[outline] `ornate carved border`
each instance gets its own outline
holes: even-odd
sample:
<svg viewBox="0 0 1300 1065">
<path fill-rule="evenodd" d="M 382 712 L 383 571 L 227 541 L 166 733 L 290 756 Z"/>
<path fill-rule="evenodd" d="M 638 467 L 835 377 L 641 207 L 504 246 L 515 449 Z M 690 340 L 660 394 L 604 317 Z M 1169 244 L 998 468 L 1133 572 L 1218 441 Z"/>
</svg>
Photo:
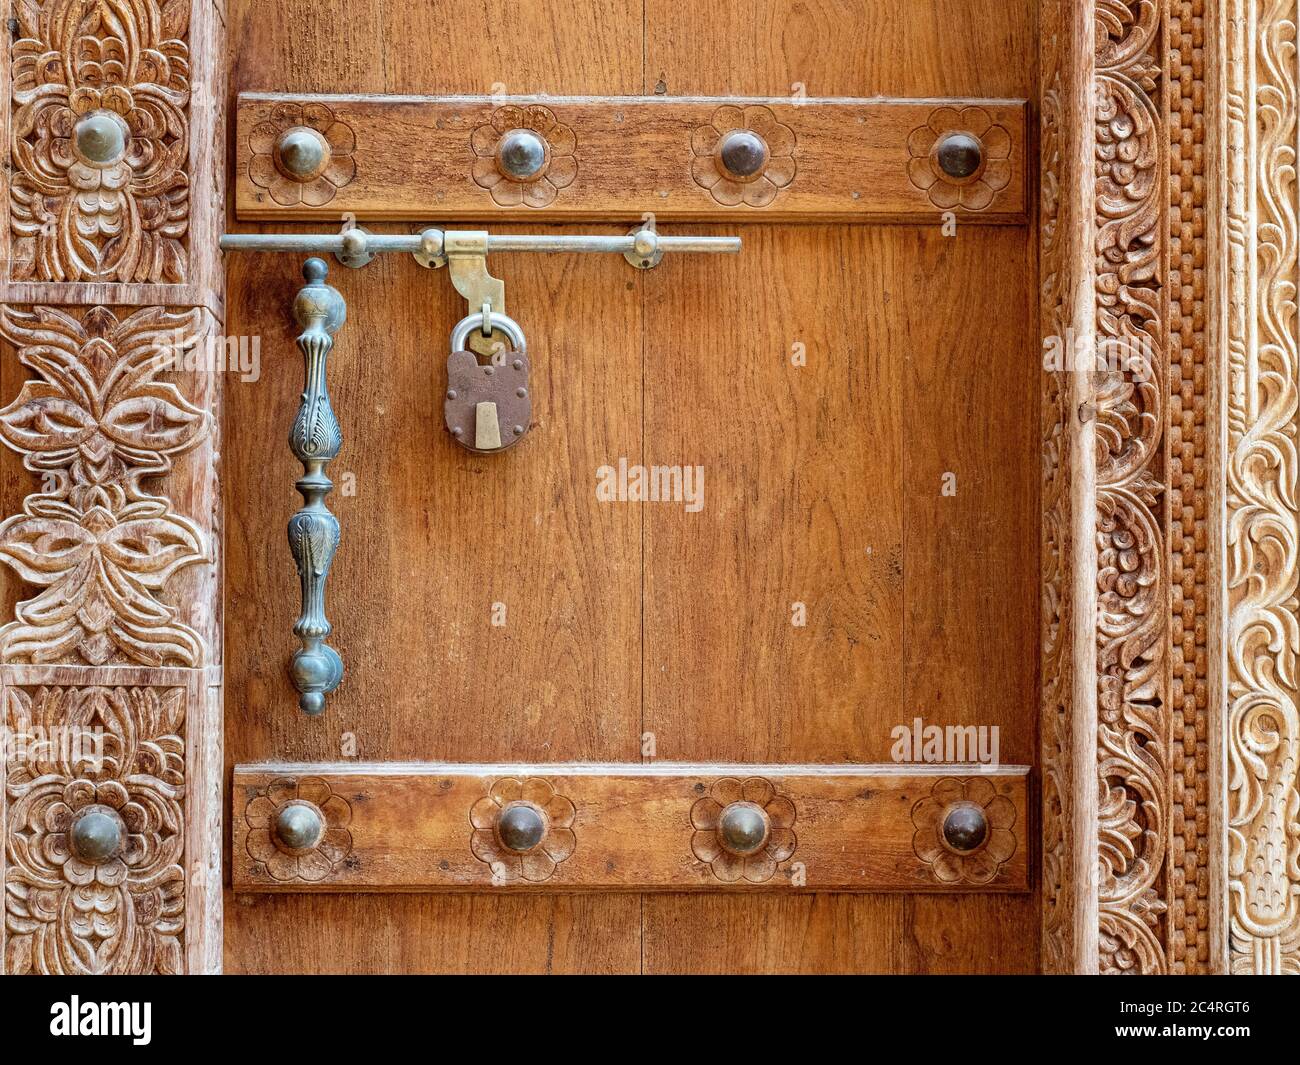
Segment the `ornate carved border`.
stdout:
<svg viewBox="0 0 1300 1065">
<path fill-rule="evenodd" d="M 1090 0 L 1075 5 L 1066 23 L 1055 0 L 1043 3 L 1042 261 L 1044 338 L 1066 331 L 1091 363 L 1083 381 L 1048 378 L 1045 392 L 1043 745 L 1043 964 L 1046 971 L 1195 973 L 1226 968 L 1222 739 L 1226 700 L 1221 655 L 1224 633 L 1222 404 L 1217 313 L 1223 310 L 1222 213 L 1216 210 L 1224 138 L 1217 123 L 1218 64 L 1230 25 L 1239 35 L 1247 3 L 1230 12 L 1214 0 Z M 1072 270 L 1084 279 L 1091 331 L 1066 314 L 1057 279 Z M 1088 452 L 1068 448 L 1071 408 L 1060 398 L 1068 385 L 1094 432 Z M 1088 127 L 1088 174 L 1060 149 L 1076 125 Z M 1073 250 L 1059 239 L 1062 206 L 1083 200 Z M 1060 631 L 1082 617 L 1088 641 L 1068 654 Z M 1095 527 L 1060 533 L 1081 510 Z M 1091 51 L 1085 61 L 1069 52 L 1083 40 Z M 1089 573 L 1087 593 L 1070 582 Z M 1090 848 L 1070 833 L 1088 832 Z"/>
<path fill-rule="evenodd" d="M 1212 900 L 1212 724 L 1220 709 L 1208 647 L 1214 613 L 1212 538 L 1217 487 L 1212 483 L 1214 368 L 1208 313 L 1219 274 L 1211 254 L 1215 220 L 1206 209 L 1212 192 L 1213 112 L 1206 109 L 1216 44 L 1213 5 L 1201 0 L 1098 0 L 1096 73 L 1098 366 L 1095 376 L 1098 425 L 1098 742 L 1101 971 L 1193 974 L 1214 968 L 1214 937 L 1221 935 Z"/>
<path fill-rule="evenodd" d="M 1232 973 L 1300 973 L 1300 723 L 1296 669 L 1300 638 L 1297 616 L 1297 372 L 1298 206 L 1296 177 L 1297 93 L 1297 5 L 1295 0 L 1224 0 L 1227 206 L 1226 529 L 1227 809 L 1226 816 L 1230 965 Z"/>
<path fill-rule="evenodd" d="M 1100 970 L 1166 972 L 1168 890 L 1166 860 L 1169 846 L 1172 727 L 1169 703 L 1169 566 L 1166 551 L 1169 519 L 1167 438 L 1169 315 L 1167 207 L 1169 144 L 1162 101 L 1169 82 L 1162 60 L 1166 50 L 1167 8 L 1161 0 L 1098 0 L 1095 90 L 1097 188 L 1097 367 L 1094 378 L 1097 430 L 1097 615 Z"/>
<path fill-rule="evenodd" d="M 221 774 L 218 423 L 221 378 L 192 355 L 221 328 L 223 283 L 217 242 L 223 218 L 224 36 L 219 8 L 196 0 L 13 0 L 12 39 L 0 56 L 0 78 L 8 89 L 1 130 L 13 167 L 0 207 L 0 351 L 4 361 L 0 440 L 20 455 L 36 486 L 0 525 L 0 558 L 27 592 L 0 629 L 0 700 L 3 704 L 3 971 L 7 973 L 167 973 L 219 971 L 221 960 Z"/>
</svg>

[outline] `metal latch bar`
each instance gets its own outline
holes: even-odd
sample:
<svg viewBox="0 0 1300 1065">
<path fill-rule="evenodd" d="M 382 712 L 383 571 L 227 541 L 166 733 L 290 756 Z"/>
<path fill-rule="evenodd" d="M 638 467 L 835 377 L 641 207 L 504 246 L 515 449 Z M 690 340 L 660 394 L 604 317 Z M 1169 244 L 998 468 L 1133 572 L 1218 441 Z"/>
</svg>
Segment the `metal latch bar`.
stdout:
<svg viewBox="0 0 1300 1065">
<path fill-rule="evenodd" d="M 486 234 L 485 252 L 602 253 L 639 254 L 647 258 L 660 252 L 707 253 L 738 253 L 742 246 L 741 238 L 732 236 L 664 236 L 646 227 L 629 234 L 615 235 L 559 234 Z M 390 252 L 427 255 L 436 247 L 439 255 L 451 238 L 466 236 L 465 231 L 443 231 L 435 227 L 416 234 L 377 234 L 358 228 L 332 234 L 279 233 L 275 234 L 222 234 L 220 248 L 227 251 L 295 252 L 309 254 L 334 254 L 367 261 L 375 253 Z"/>
</svg>

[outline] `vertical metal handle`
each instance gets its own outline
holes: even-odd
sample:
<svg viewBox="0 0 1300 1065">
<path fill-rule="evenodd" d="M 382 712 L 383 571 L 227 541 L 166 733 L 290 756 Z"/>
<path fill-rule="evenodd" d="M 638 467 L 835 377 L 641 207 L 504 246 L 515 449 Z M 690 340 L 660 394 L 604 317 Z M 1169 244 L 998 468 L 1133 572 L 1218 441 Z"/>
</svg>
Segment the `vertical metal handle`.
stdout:
<svg viewBox="0 0 1300 1065">
<path fill-rule="evenodd" d="M 331 405 L 326 383 L 326 366 L 334 335 L 346 318 L 346 303 L 338 291 L 325 283 L 328 267 L 322 259 L 310 258 L 302 267 L 306 285 L 298 292 L 293 307 L 295 319 L 302 330 L 296 341 L 304 359 L 305 381 L 300 407 L 289 435 L 289 445 L 305 471 L 295 484 L 305 503 L 288 522 L 288 540 L 301 580 L 302 610 L 293 630 L 303 643 L 292 659 L 289 672 L 300 695 L 299 705 L 306 714 L 317 715 L 324 710 L 324 696 L 338 687 L 343 675 L 343 662 L 338 653 L 324 642 L 332 630 L 323 610 L 325 585 L 340 538 L 340 524 L 323 502 L 334 486 L 324 469 L 338 454 L 342 441 L 340 427 Z"/>
</svg>

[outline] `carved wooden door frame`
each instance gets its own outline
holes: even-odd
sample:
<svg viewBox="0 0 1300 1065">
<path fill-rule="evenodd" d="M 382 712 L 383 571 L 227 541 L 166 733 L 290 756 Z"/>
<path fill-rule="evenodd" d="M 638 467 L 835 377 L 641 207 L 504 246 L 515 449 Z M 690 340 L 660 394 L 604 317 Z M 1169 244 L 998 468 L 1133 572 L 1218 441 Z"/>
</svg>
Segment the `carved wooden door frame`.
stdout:
<svg viewBox="0 0 1300 1065">
<path fill-rule="evenodd" d="M 1296 685 L 1297 187 L 1296 0 L 1041 0 L 1041 320 L 1044 339 L 1087 359 L 1045 366 L 1043 399 L 1042 954 L 1044 971 L 1300 972 L 1300 876 L 1294 864 L 1300 731 Z M 0 525 L 0 556 L 28 590 L 0 632 L 0 675 L 7 726 L 47 745 L 4 766 L 4 972 L 212 972 L 221 969 L 222 832 L 220 376 L 190 362 L 159 366 L 157 351 L 192 353 L 222 329 L 224 272 L 216 241 L 225 221 L 225 41 L 221 7 L 187 0 L 111 0 L 91 42 L 78 33 L 77 0 L 11 0 L 11 43 L 0 56 L 8 103 L 0 111 L 12 174 L 4 204 L 1 331 L 7 347 L 0 435 L 26 466 L 25 500 Z M 68 825 L 91 805 L 122 857 L 89 869 L 68 849 Z M 104 902 L 103 936 L 78 933 L 63 904 L 85 885 Z M 104 759 L 94 775 L 59 743 L 85 729 L 104 737 Z M 1107 371 L 1089 365 L 1099 343 L 1139 358 Z"/>
<path fill-rule="evenodd" d="M 1046 971 L 1177 973 L 1300 971 L 1300 876 L 1294 863 L 1300 731 L 1297 715 L 1296 486 L 1297 374 L 1296 3 L 1292 0 L 1046 0 L 1042 6 L 1042 326 L 1044 339 L 1073 335 L 1100 358 L 1123 341 L 1138 354 L 1138 366 L 1072 367 L 1046 376 L 1044 397 L 1042 798 L 1043 965 Z"/>
<path fill-rule="evenodd" d="M 1 333 L 7 345 L 0 438 L 22 457 L 25 501 L 0 524 L 0 556 L 22 583 L 24 597 L 0 630 L 0 674 L 8 741 L 27 749 L 4 751 L 4 973 L 216 973 L 222 965 L 221 506 L 219 472 L 221 375 L 194 365 L 222 331 L 224 270 L 217 244 L 224 222 L 226 37 L 221 5 L 187 0 L 104 0 L 102 17 L 88 34 L 81 0 L 11 0 L 10 42 L 0 52 L 0 79 L 8 88 L 2 123 L 11 179 L 4 200 Z M 73 819 L 94 827 L 116 856 L 95 865 L 83 861 L 69 841 Z"/>
</svg>

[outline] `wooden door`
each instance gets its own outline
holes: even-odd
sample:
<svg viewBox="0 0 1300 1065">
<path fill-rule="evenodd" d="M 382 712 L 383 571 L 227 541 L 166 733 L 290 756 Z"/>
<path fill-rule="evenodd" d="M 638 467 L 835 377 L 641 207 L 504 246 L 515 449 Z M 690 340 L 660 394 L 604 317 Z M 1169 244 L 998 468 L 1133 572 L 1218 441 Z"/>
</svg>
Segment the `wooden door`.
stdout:
<svg viewBox="0 0 1300 1065">
<path fill-rule="evenodd" d="M 740 234 L 739 256 L 670 256 L 656 269 L 636 273 L 617 256 L 499 254 L 489 260 L 530 340 L 534 425 L 521 445 L 500 456 L 472 455 L 449 440 L 439 413 L 449 328 L 466 310 L 451 286 L 404 255 L 381 255 L 362 271 L 330 270 L 349 307 L 330 359 L 330 388 L 346 441 L 331 469 L 343 539 L 329 582 L 329 612 L 348 673 L 320 719 L 301 715 L 285 673 L 299 588 L 282 535 L 300 468 L 283 442 L 302 387 L 290 308 L 302 260 L 282 255 L 228 255 L 226 335 L 262 337 L 261 376 L 225 387 L 226 764 L 234 779 L 227 860 L 241 889 L 255 860 L 241 814 L 259 763 L 296 767 L 297 787 L 324 763 L 376 774 L 358 794 L 386 811 L 370 831 L 398 841 L 428 807 L 418 782 L 403 800 L 374 790 L 396 763 L 461 763 L 494 780 L 518 764 L 588 776 L 606 765 L 650 767 L 649 788 L 686 788 L 686 809 L 715 785 L 699 766 L 748 766 L 737 779 L 816 780 L 816 768 L 892 764 L 898 725 L 996 726 L 1002 766 L 1033 766 L 1036 748 L 1037 591 L 1037 296 L 1023 124 L 1018 133 L 1018 204 L 994 225 L 959 205 L 954 236 L 939 199 L 897 219 L 825 217 L 741 207 L 717 221 L 660 220 L 662 233 Z M 563 5 L 420 1 L 391 8 L 358 0 L 236 0 L 227 7 L 232 110 L 240 93 L 590 96 L 616 107 L 619 97 L 873 98 L 1032 101 L 1036 85 L 1036 3 L 1005 0 L 829 3 L 579 0 Z M 592 887 L 557 876 L 544 885 L 438 884 L 436 868 L 391 892 L 326 882 L 310 890 L 228 890 L 225 906 L 226 971 L 761 972 L 1017 972 L 1037 969 L 1037 903 L 1026 861 L 1018 884 L 949 891 L 938 881 L 909 889 L 819 891 L 816 863 L 791 880 L 798 849 L 765 884 L 704 877 L 686 891 L 650 874 Z M 624 465 L 702 467 L 702 506 L 600 499 L 600 469 Z M 489 200 L 482 225 L 494 232 L 622 232 L 639 217 L 547 220 L 542 210 L 497 210 Z M 231 222 L 236 231 L 336 231 L 344 213 L 327 203 L 306 221 Z M 636 848 L 639 820 L 579 833 L 577 848 Z M 654 210 L 633 137 L 625 181 L 628 205 Z M 796 836 L 835 837 L 819 815 L 794 794 Z M 849 148 L 842 164 L 856 195 L 880 180 Z M 616 809 L 637 777 L 600 785 L 603 810 Z M 411 232 L 433 215 L 364 223 L 376 232 Z M 231 185 L 245 180 L 245 145 L 236 143 Z M 673 836 L 646 830 L 651 863 Z M 926 798 L 910 778 L 900 810 Z M 375 183 L 402 182 L 400 156 Z M 691 766 L 670 785 L 654 767 Z M 1018 848 L 1031 849 L 1021 798 Z M 683 848 L 695 829 L 672 813 Z M 467 804 L 463 862 L 473 869 Z M 909 844 L 913 825 L 888 830 Z"/>
<path fill-rule="evenodd" d="M 3 973 L 208 972 L 231 969 L 821 969 L 1284 972 L 1294 968 L 1294 876 L 1275 861 L 1295 786 L 1294 642 L 1260 635 L 1291 631 L 1295 505 L 1284 484 L 1295 417 L 1289 305 L 1294 184 L 1284 136 L 1298 109 L 1284 54 L 1295 27 L 1287 4 L 1132 0 L 790 4 L 518 7 L 217 4 L 194 0 L 13 0 L 0 66 L 6 163 L 0 182 L 0 738 Z M 448 324 L 465 311 L 444 280 L 389 254 L 357 274 L 333 267 L 352 309 L 329 372 L 348 441 L 333 468 L 345 540 L 328 598 L 348 676 L 318 720 L 298 718 L 287 662 L 297 593 L 279 524 L 295 509 L 285 435 L 301 387 L 289 316 L 300 258 L 220 252 L 224 230 L 335 233 L 356 221 L 402 235 L 435 223 L 513 233 L 621 233 L 651 212 L 667 234 L 739 234 L 739 258 L 671 258 L 645 274 L 607 258 L 493 256 L 534 348 L 534 415 L 524 446 L 488 461 L 463 454 L 437 426 Z M 553 868 L 502 882 L 473 840 L 515 773 L 519 797 L 554 801 Z M 1012 803 L 1014 848 L 1004 863 L 936 850 L 936 811 L 969 809 L 976 774 Z M 999 769 L 912 761 L 890 741 L 914 723 L 1000 728 Z M 701 507 L 601 498 L 601 469 L 703 468 Z M 494 120 L 516 108 L 548 124 L 547 182 L 502 184 Z M 717 859 L 719 797 L 746 797 L 781 828 L 754 862 Z M 720 180 L 722 133 L 753 110 L 769 149 L 761 184 Z M 266 807 L 351 819 L 328 843 L 285 856 L 266 832 Z M 994 182 L 940 175 L 938 125 L 997 149 Z M 1044 362 L 1034 404 L 1033 275 L 1045 356 L 1100 347 L 1107 365 Z M 219 333 L 266 342 L 256 368 L 209 361 Z M 299 122 L 297 167 L 328 145 L 320 174 L 288 175 L 279 137 Z M 1029 587 L 1038 583 L 1042 647 L 1034 663 Z M 1042 456 L 1035 552 L 1030 449 Z M 1115 364 L 1115 343 L 1137 340 L 1136 363 Z"/>
</svg>

